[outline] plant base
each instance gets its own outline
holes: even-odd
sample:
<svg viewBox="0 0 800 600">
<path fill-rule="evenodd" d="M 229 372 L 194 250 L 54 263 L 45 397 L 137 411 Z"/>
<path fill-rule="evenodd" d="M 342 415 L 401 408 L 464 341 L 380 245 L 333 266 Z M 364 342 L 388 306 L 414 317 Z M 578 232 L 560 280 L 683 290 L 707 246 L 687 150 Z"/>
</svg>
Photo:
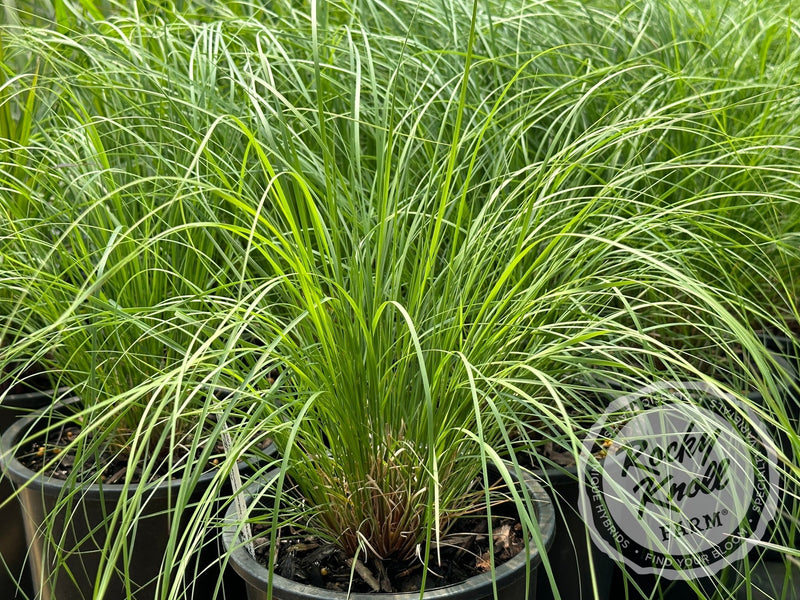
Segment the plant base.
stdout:
<svg viewBox="0 0 800 600">
<path fill-rule="evenodd" d="M 268 596 L 269 571 L 249 555 L 245 549 L 236 542 L 238 518 L 233 504 L 226 514 L 226 526 L 223 532 L 223 543 L 234 569 L 247 583 L 247 600 L 266 600 Z M 530 548 L 530 579 L 526 582 L 526 557 L 524 552 L 497 567 L 494 574 L 498 600 L 535 600 L 537 571 L 543 559 L 538 548 Z M 376 594 L 347 594 L 295 582 L 273 574 L 272 583 L 272 599 L 277 600 L 375 600 Z M 466 580 L 459 584 L 426 591 L 422 597 L 425 600 L 489 600 L 495 597 L 491 573 L 485 573 Z M 552 504 L 543 488 L 530 475 L 524 474 L 524 481 L 538 505 L 538 526 L 546 547 L 551 545 L 555 533 L 555 518 Z M 382 600 L 420 600 L 420 592 L 404 593 L 385 593 L 377 595 Z"/>
</svg>

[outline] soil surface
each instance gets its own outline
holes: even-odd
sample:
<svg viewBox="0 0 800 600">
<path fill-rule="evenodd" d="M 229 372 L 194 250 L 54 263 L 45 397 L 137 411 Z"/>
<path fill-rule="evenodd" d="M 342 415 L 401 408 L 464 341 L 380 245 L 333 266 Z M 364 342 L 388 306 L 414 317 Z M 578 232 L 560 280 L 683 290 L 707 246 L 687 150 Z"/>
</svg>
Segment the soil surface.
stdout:
<svg viewBox="0 0 800 600">
<path fill-rule="evenodd" d="M 73 471 L 76 463 L 76 449 L 69 447 L 80 433 L 81 429 L 79 425 L 65 425 L 60 428 L 42 435 L 35 439 L 21 452 L 17 453 L 17 460 L 32 471 L 63 480 L 67 479 Z M 106 484 L 122 483 L 128 475 L 129 463 L 127 455 L 116 448 L 107 447 L 95 456 L 84 456 L 80 463 L 82 479 L 95 482 L 98 473 L 102 482 Z M 187 454 L 185 450 L 177 449 L 172 459 L 171 469 L 166 458 L 162 461 L 163 467 L 155 470 L 150 477 L 155 480 L 168 474 L 173 478 L 180 478 L 180 469 L 175 467 L 186 462 Z M 142 469 L 138 465 L 134 470 L 132 482 L 142 483 Z M 211 470 L 220 460 L 213 457 L 207 467 Z M 224 451 L 219 443 L 214 454 L 221 457 Z"/>
<path fill-rule="evenodd" d="M 335 591 L 357 593 L 380 592 L 415 592 L 421 589 L 423 569 L 421 556 L 408 560 L 382 561 L 377 559 L 354 562 L 337 546 L 313 536 L 305 536 L 298 530 L 283 528 L 280 532 L 275 573 L 297 582 Z M 428 571 L 425 589 L 432 589 L 462 582 L 471 577 L 491 570 L 491 553 L 494 554 L 495 566 L 504 563 L 524 549 L 521 525 L 517 517 L 500 516 L 492 518 L 492 533 L 488 533 L 488 521 L 485 516 L 458 519 L 440 543 L 441 562 L 436 561 L 435 548 L 431 550 L 431 566 Z M 265 567 L 269 559 L 269 540 L 263 537 L 256 540 L 256 559 Z"/>
<path fill-rule="evenodd" d="M 421 589 L 424 569 L 425 546 L 419 545 L 416 556 L 406 559 L 389 558 L 385 560 L 360 556 L 356 560 L 330 541 L 309 534 L 307 530 L 284 525 L 278 532 L 275 556 L 275 573 L 296 582 L 338 592 L 363 593 L 417 592 Z M 491 524 L 483 509 L 453 520 L 443 534 L 437 548 L 433 541 L 425 584 L 426 591 L 460 583 L 474 576 L 491 571 L 493 561 L 496 568 L 526 549 L 518 512 L 513 502 L 502 501 L 492 505 Z M 256 560 L 267 569 L 270 558 L 269 524 L 252 524 Z M 284 501 L 302 501 L 299 492 L 290 484 L 285 490 Z M 491 489 L 501 490 L 505 487 L 501 480 L 492 484 Z M 484 485 L 481 477 L 476 486 L 481 489 Z"/>
<path fill-rule="evenodd" d="M 17 460 L 31 471 L 64 480 L 75 470 L 77 450 L 73 444 L 81 432 L 80 421 L 72 424 L 66 423 L 59 428 L 48 432 L 37 437 L 16 455 Z M 91 456 L 83 456 L 78 464 L 81 471 L 80 479 L 95 482 L 99 474 L 101 482 L 107 484 L 122 483 L 128 476 L 128 471 L 131 467 L 128 455 L 119 445 L 113 445 L 109 443 L 100 448 Z M 171 458 L 164 454 L 161 458 L 158 468 L 151 470 L 150 479 L 157 480 L 167 475 L 174 479 L 181 478 L 181 467 L 188 459 L 188 447 L 176 446 Z M 218 440 L 206 469 L 211 470 L 218 464 L 225 454 L 222 442 Z M 142 483 L 142 464 L 134 467 L 131 482 Z M 266 438 L 260 445 L 260 449 L 265 450 L 273 441 Z M 126 430 L 118 430 L 119 438 L 124 441 L 126 434 Z"/>
</svg>

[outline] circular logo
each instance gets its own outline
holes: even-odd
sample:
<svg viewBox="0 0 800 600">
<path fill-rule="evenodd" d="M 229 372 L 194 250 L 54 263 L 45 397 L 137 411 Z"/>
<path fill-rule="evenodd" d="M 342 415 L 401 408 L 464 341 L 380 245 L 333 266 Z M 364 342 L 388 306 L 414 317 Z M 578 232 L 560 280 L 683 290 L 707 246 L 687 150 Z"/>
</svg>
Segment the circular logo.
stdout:
<svg viewBox="0 0 800 600">
<path fill-rule="evenodd" d="M 750 408 L 703 382 L 670 382 L 651 386 L 613 401 L 585 438 L 578 464 L 580 477 L 580 510 L 596 544 L 614 559 L 623 562 L 639 574 L 657 574 L 670 579 L 708 576 L 744 557 L 754 543 L 761 539 L 777 507 L 778 476 L 775 450 L 761 423 Z"/>
</svg>

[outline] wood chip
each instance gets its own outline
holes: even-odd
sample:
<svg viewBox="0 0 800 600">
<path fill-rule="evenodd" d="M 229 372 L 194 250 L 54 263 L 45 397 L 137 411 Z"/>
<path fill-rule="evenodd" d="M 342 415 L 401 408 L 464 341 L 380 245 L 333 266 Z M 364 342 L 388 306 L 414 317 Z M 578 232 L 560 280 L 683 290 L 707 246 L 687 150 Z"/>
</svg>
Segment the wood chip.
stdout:
<svg viewBox="0 0 800 600">
<path fill-rule="evenodd" d="M 388 574 L 382 561 L 376 559 L 376 568 L 378 572 L 378 578 L 380 586 L 380 590 L 385 593 L 391 593 L 394 591 L 389 578 Z"/>
<path fill-rule="evenodd" d="M 570 467 L 571 466 L 575 466 L 576 460 L 573 453 L 555 449 L 552 442 L 549 441 L 545 443 L 543 450 L 543 455 L 551 460 L 558 465 Z"/>
<path fill-rule="evenodd" d="M 282 577 L 289 579 L 293 579 L 295 575 L 296 567 L 296 560 L 293 554 L 287 553 L 280 565 L 278 565 L 278 574 Z"/>
<path fill-rule="evenodd" d="M 268 537 L 256 537 L 251 540 L 253 545 L 255 549 L 261 548 L 263 546 L 269 545 L 270 541 Z"/>
<path fill-rule="evenodd" d="M 381 588 L 380 584 L 375 578 L 372 573 L 360 559 L 355 559 L 355 560 L 348 558 L 346 562 L 349 567 L 354 567 L 355 570 L 370 587 L 375 592 L 379 592 Z"/>
<path fill-rule="evenodd" d="M 127 471 L 127 467 L 123 467 L 108 478 L 104 483 L 108 484 L 112 484 L 121 479 L 125 475 Z"/>
<path fill-rule="evenodd" d="M 476 533 L 464 533 L 462 534 L 451 534 L 442 539 L 440 545 L 444 547 L 448 546 L 461 548 L 465 548 L 473 542 L 479 542 L 486 538 L 484 534 Z"/>
<path fill-rule="evenodd" d="M 511 547 L 511 527 L 507 522 L 499 527 L 495 528 L 493 531 L 493 535 L 495 550 L 495 552 L 500 553 L 505 551 Z"/>
<path fill-rule="evenodd" d="M 486 537 L 486 535 L 481 533 L 465 533 L 463 534 L 450 534 L 443 539 L 440 545 L 443 546 L 449 546 L 457 548 L 455 556 L 457 558 L 463 557 L 467 552 L 471 545 L 482 542 Z"/>
<path fill-rule="evenodd" d="M 308 551 L 313 550 L 319 547 L 319 544 L 315 543 L 299 543 L 293 545 L 289 547 L 287 551 L 291 553 L 304 552 Z"/>
<path fill-rule="evenodd" d="M 487 572 L 491 569 L 491 565 L 489 553 L 487 552 L 482 555 L 477 557 L 476 558 L 476 567 L 479 571 L 483 572 Z"/>
<path fill-rule="evenodd" d="M 422 564 L 418 562 L 413 564 L 413 565 L 397 574 L 397 578 L 399 579 L 407 577 L 413 573 L 421 568 Z"/>
</svg>

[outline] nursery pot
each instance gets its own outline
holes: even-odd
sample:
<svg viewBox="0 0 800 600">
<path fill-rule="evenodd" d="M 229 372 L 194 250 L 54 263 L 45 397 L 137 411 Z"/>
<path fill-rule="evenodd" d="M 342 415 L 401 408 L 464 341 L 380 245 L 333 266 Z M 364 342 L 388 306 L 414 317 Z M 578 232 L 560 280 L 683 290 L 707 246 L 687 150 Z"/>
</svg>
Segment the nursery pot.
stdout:
<svg viewBox="0 0 800 600">
<path fill-rule="evenodd" d="M 266 600 L 269 574 L 267 569 L 254 559 L 236 540 L 238 528 L 236 524 L 238 520 L 234 503 L 226 514 L 222 537 L 225 550 L 229 553 L 231 548 L 235 548 L 229 556 L 234 569 L 247 583 L 247 600 Z M 526 587 L 526 552 L 521 552 L 508 561 L 496 567 L 494 575 L 499 600 L 521 600 L 527 597 L 531 600 L 536 599 L 536 574 L 542 560 L 539 548 L 532 547 L 529 554 L 530 562 L 530 584 Z M 272 582 L 272 597 L 277 600 L 373 600 L 377 597 L 383 600 L 420 600 L 420 592 L 370 594 L 364 593 L 347 594 L 296 582 L 273 573 Z M 425 591 L 422 598 L 426 600 L 489 600 L 494 598 L 491 572 L 477 575 L 457 584 Z M 541 485 L 529 474 L 523 472 L 523 480 L 536 504 L 539 530 L 545 546 L 549 547 L 554 537 L 555 521 L 553 506 Z"/>
<path fill-rule="evenodd" d="M 757 333 L 758 337 L 787 376 L 792 380 L 793 386 L 785 390 L 783 397 L 788 417 L 796 428 L 800 420 L 800 341 L 768 330 Z M 783 534 L 796 527 L 791 516 L 796 513 L 796 505 L 798 494 L 797 483 L 794 477 L 783 475 L 781 484 L 784 491 L 779 501 L 779 505 L 773 525 L 768 531 L 766 539 L 778 544 L 789 544 L 789 540 Z M 786 567 L 784 554 L 777 549 L 764 549 L 759 552 L 763 561 L 755 567 L 752 578 L 760 580 L 763 587 L 774 590 L 782 590 L 785 584 Z M 797 463 L 797 456 L 794 452 L 790 437 L 782 428 L 770 427 L 772 438 L 793 463 Z M 747 398 L 757 403 L 764 402 L 759 393 L 750 393 Z M 795 533 L 793 546 L 797 550 L 800 533 Z"/>
<path fill-rule="evenodd" d="M 615 566 L 614 561 L 596 547 L 588 536 L 587 527 L 579 512 L 579 483 L 577 467 L 548 468 L 539 473 L 553 500 L 556 526 L 554 540 L 547 554 L 553 569 L 554 584 L 561 598 L 566 600 L 599 599 L 609 598 Z M 549 600 L 555 597 L 552 583 L 544 570 L 540 569 L 538 573 L 537 599 L 542 600 Z M 595 597 L 595 586 L 598 593 Z"/>
<path fill-rule="evenodd" d="M 758 332 L 758 337 L 782 369 L 796 384 L 800 387 L 800 340 L 792 339 L 784 335 L 766 331 Z M 800 419 L 800 392 L 793 388 L 788 393 L 787 404 L 790 416 L 795 419 Z"/>
<path fill-rule="evenodd" d="M 31 595 L 33 589 L 29 571 L 26 564 L 26 556 L 28 552 L 23 523 L 23 515 L 17 502 L 10 502 L 0 508 L 0 555 L 4 564 L 0 564 L 0 598 L 13 598 L 20 589 Z M 0 433 L 4 432 L 19 418 L 50 405 L 54 398 L 67 392 L 65 388 L 60 390 L 38 391 L 29 391 L 7 394 L 0 403 Z M 0 505 L 12 496 L 14 489 L 9 479 L 0 475 Z"/>
<path fill-rule="evenodd" d="M 120 531 L 108 531 L 107 517 L 120 502 L 124 502 L 132 492 L 126 485 L 86 485 L 81 493 L 73 496 L 67 507 L 63 502 L 65 481 L 36 474 L 18 461 L 12 454 L 12 448 L 35 428 L 36 415 L 19 420 L 4 433 L 0 442 L 0 458 L 4 472 L 17 489 L 27 484 L 17 495 L 22 507 L 36 598 L 44 600 L 79 600 L 92 598 L 97 572 L 105 542 L 109 536 L 120 536 Z M 156 587 L 154 582 L 161 572 L 171 527 L 180 526 L 180 520 L 173 512 L 173 505 L 181 480 L 175 480 L 168 483 L 148 486 L 136 525 L 136 537 L 123 564 L 121 558 L 117 566 L 120 570 L 111 580 L 104 598 L 115 600 L 128 597 L 145 600 L 155 597 Z M 207 567 L 217 561 L 216 548 L 206 548 L 199 558 L 205 572 L 187 583 L 186 599 L 200 600 L 212 597 L 219 571 Z M 191 500 L 196 503 L 213 477 L 213 473 L 205 473 L 199 480 Z M 51 528 L 50 533 L 44 533 L 46 519 Z M 127 566 L 127 579 L 123 574 L 122 566 Z"/>
</svg>

